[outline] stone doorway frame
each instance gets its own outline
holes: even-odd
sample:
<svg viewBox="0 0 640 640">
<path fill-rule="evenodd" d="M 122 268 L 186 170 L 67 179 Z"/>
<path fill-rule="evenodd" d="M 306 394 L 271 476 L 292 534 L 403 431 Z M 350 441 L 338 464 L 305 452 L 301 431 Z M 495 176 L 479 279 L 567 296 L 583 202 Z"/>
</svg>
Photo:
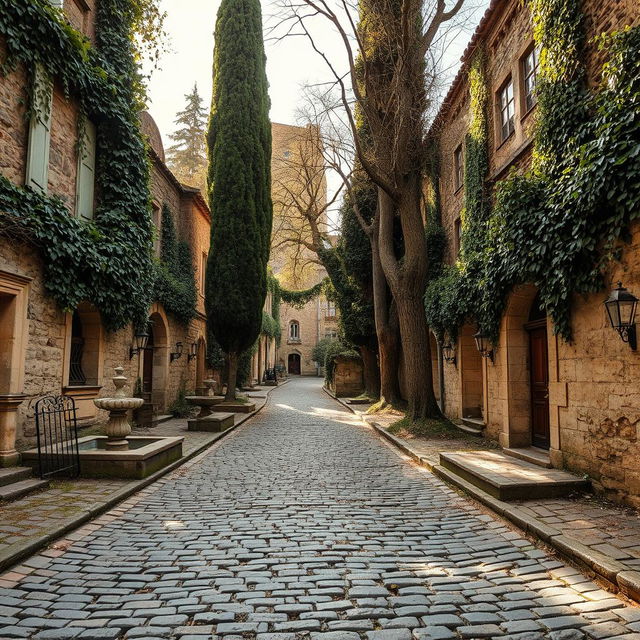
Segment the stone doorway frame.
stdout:
<svg viewBox="0 0 640 640">
<path fill-rule="evenodd" d="M 152 372 L 151 403 L 161 412 L 166 409 L 167 397 L 167 390 L 169 375 L 169 345 L 170 341 L 169 334 L 169 323 L 164 310 L 157 304 L 152 307 L 149 316 L 149 330 L 153 332 L 153 349 Z"/>
<path fill-rule="evenodd" d="M 501 324 L 500 341 L 496 355 L 502 400 L 502 428 L 500 434 L 500 444 L 504 447 L 514 448 L 531 446 L 532 442 L 530 375 L 529 333 L 526 327 L 531 309 L 539 289 L 533 284 L 517 285 L 509 296 Z M 551 319 L 547 316 L 547 344 L 549 375 L 550 459 L 555 466 L 561 466 L 560 444 L 558 414 L 559 401 L 558 396 L 558 371 L 557 338 L 554 334 Z"/>
<path fill-rule="evenodd" d="M 20 456 L 15 448 L 17 429 L 17 415 L 18 407 L 26 397 L 24 393 L 24 384 L 26 353 L 29 331 L 28 306 L 31 278 L 10 272 L 0 270 L 0 296 L 6 299 L 0 314 L 0 358 L 2 378 L 0 378 L 0 468 L 17 465 Z"/>
<path fill-rule="evenodd" d="M 460 418 L 472 418 L 483 419 L 486 423 L 486 387 L 484 371 L 485 366 L 484 359 L 477 349 L 474 336 L 478 329 L 473 325 L 467 323 L 459 330 L 457 354 L 460 394 Z M 471 415 L 475 412 L 479 415 Z"/>
</svg>

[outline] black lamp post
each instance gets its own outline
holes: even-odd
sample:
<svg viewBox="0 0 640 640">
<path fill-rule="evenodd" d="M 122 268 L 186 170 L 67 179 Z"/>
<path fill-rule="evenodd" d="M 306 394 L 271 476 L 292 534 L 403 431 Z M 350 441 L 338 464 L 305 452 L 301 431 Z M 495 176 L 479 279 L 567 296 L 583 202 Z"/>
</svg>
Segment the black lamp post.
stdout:
<svg viewBox="0 0 640 640">
<path fill-rule="evenodd" d="M 170 362 L 172 362 L 180 358 L 182 354 L 183 348 L 183 344 L 181 341 L 177 341 L 179 342 L 176 342 L 176 351 L 170 353 Z"/>
<path fill-rule="evenodd" d="M 480 330 L 473 336 L 478 350 L 482 356 L 489 359 L 493 362 L 494 360 L 494 351 L 490 343 L 489 337 Z"/>
<path fill-rule="evenodd" d="M 611 293 L 609 297 L 604 303 L 609 319 L 612 328 L 616 330 L 620 336 L 623 342 L 628 343 L 631 349 L 635 351 L 637 348 L 635 317 L 638 303 L 638 298 L 632 294 L 618 282 L 618 286 Z"/>
<path fill-rule="evenodd" d="M 454 347 L 450 341 L 441 347 L 444 360 L 449 363 L 456 365 L 456 352 Z"/>
<path fill-rule="evenodd" d="M 196 342 L 192 342 L 190 346 L 190 352 L 188 355 L 188 360 L 189 362 L 197 357 L 197 348 L 198 346 Z"/>
<path fill-rule="evenodd" d="M 144 331 L 139 331 L 134 334 L 135 343 L 136 347 L 130 347 L 129 354 L 130 359 L 132 359 L 134 355 L 138 354 L 145 349 L 148 343 L 149 338 L 149 334 Z"/>
</svg>

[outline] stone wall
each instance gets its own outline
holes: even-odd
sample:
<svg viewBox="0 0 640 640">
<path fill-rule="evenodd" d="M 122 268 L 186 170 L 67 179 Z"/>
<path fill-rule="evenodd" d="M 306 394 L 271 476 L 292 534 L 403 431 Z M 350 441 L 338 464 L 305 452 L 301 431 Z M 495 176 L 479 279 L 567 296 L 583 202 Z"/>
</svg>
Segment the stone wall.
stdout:
<svg viewBox="0 0 640 640">
<path fill-rule="evenodd" d="M 337 356 L 335 359 L 335 366 L 333 380 L 330 387 L 337 397 L 356 397 L 362 393 L 364 389 L 362 363 L 358 360 L 352 357 Z"/>
<path fill-rule="evenodd" d="M 621 244 L 621 260 L 611 264 L 601 292 L 586 296 L 575 296 L 572 309 L 573 341 L 569 343 L 554 335 L 552 323 L 547 318 L 548 388 L 551 463 L 591 476 L 595 487 L 629 503 L 640 507 L 640 357 L 610 328 L 603 303 L 618 279 L 640 298 L 640 225 L 634 226 L 631 243 Z M 508 447 L 525 447 L 532 444 L 529 333 L 525 328 L 538 290 L 527 284 L 513 288 L 501 323 L 499 341 L 494 350 L 494 360 L 479 357 L 472 338 L 477 328 L 471 324 L 461 328 L 457 346 L 457 365 L 444 363 L 445 413 L 457 420 L 477 411 L 485 424 L 485 434 Z M 490 182 L 503 178 L 511 169 L 521 170 L 529 166 L 531 150 L 531 126 L 536 107 L 527 113 L 521 97 L 520 68 L 522 57 L 532 42 L 531 19 L 526 5 L 510 0 L 493 3 L 472 43 L 483 45 L 487 52 Z M 451 264 L 456 258 L 456 221 L 463 206 L 462 189 L 456 189 L 453 158 L 456 148 L 463 143 L 468 126 L 469 95 L 464 72 L 456 81 L 437 120 L 442 158 L 440 184 L 443 221 L 450 245 L 445 259 Z M 590 83 L 596 83 L 603 60 L 593 43 L 593 37 L 602 32 L 640 23 L 640 6 L 633 0 L 608 1 L 584 0 L 588 45 L 586 55 Z M 515 132 L 503 143 L 496 137 L 497 93 L 510 74 L 515 83 Z M 465 53 L 469 61 L 472 48 Z"/>
<path fill-rule="evenodd" d="M 79 306 L 85 341 L 86 371 L 86 385 L 70 384 L 70 357 L 72 338 L 72 315 L 59 308 L 47 294 L 44 278 L 44 266 L 38 250 L 25 237 L 24 241 L 0 239 L 0 317 L 12 325 L 3 329 L 3 336 L 14 343 L 24 331 L 26 337 L 22 352 L 0 348 L 0 394 L 22 393 L 25 397 L 9 421 L 5 414 L 0 422 L 0 450 L 14 436 L 6 434 L 15 428 L 16 447 L 20 449 L 33 445 L 35 433 L 34 407 L 36 400 L 44 395 L 64 393 L 75 397 L 80 425 L 87 425 L 102 421 L 106 415 L 95 408 L 93 399 L 113 393 L 112 379 L 114 366 L 123 366 L 132 392 L 137 378 L 142 375 L 144 357 L 136 355 L 130 359 L 129 351 L 134 342 L 133 326 L 109 334 L 102 326 L 98 312 L 86 302 Z M 204 341 L 206 337 L 203 298 L 199 297 L 196 317 L 186 326 L 169 317 L 159 305 L 153 305 L 149 312 L 159 323 L 163 341 L 153 355 L 154 367 L 162 372 L 156 378 L 163 383 L 154 398 L 158 412 L 163 413 L 174 401 L 181 387 L 193 391 L 206 374 L 204 370 Z M 153 200 L 160 206 L 165 202 L 170 206 L 180 236 L 192 244 L 195 270 L 198 281 L 202 253 L 208 252 L 210 219 L 207 206 L 197 190 L 183 188 L 162 163 L 163 151 L 152 153 L 151 191 Z M 69 209 L 69 215 L 75 215 L 78 121 L 79 111 L 77 103 L 66 98 L 59 87 L 55 85 L 52 102 L 48 181 L 48 194 L 60 197 Z M 29 125 L 24 118 L 23 88 L 27 81 L 24 70 L 19 68 L 6 76 L 0 76 L 0 172 L 17 185 L 24 184 Z M 14 297 L 5 293 L 15 279 L 24 282 L 28 300 L 23 312 L 15 309 Z M 183 355 L 172 362 L 169 356 L 178 341 L 183 343 Z M 0 465 L 15 464 L 14 457 L 1 450 Z M 192 343 L 198 344 L 198 358 L 189 360 L 188 355 Z M 74 0 L 65 3 L 65 10 L 74 11 Z M 90 30 L 93 22 L 86 16 L 85 27 Z M 162 142 L 158 135 L 154 140 L 156 146 Z M 92 0 L 88 5 L 92 12 L 94 5 Z M 18 379 L 21 388 L 14 388 Z"/>
</svg>

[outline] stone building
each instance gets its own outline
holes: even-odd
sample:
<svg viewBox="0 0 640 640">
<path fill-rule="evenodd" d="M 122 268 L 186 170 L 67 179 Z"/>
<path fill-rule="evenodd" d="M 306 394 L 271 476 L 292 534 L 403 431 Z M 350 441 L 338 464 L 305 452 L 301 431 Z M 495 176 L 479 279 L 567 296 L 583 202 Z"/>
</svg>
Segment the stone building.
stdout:
<svg viewBox="0 0 640 640">
<path fill-rule="evenodd" d="M 283 287 L 294 290 L 308 289 L 321 282 L 328 275 L 310 246 L 314 243 L 309 225 L 303 222 L 299 211 L 294 211 L 293 201 L 315 209 L 320 231 L 324 233 L 328 230 L 327 209 L 327 190 L 323 159 L 312 127 L 302 127 L 273 123 L 272 177 L 274 206 L 274 228 L 270 266 Z M 317 296 L 299 309 L 284 303 L 280 306 L 280 343 L 276 362 L 291 375 L 317 375 L 322 364 L 313 361 L 312 352 L 319 339 L 338 336 L 338 321 L 335 303 L 322 296 Z M 281 234 L 288 239 L 297 238 L 298 242 L 281 245 L 278 241 Z"/>
<path fill-rule="evenodd" d="M 210 212 L 199 191 L 179 183 L 165 164 L 160 135 L 151 117 L 143 112 L 140 125 L 150 141 L 151 182 L 150 186 L 156 237 L 154 252 L 159 257 L 163 207 L 167 208 L 180 239 L 189 243 L 198 293 L 195 317 L 186 323 L 177 320 L 156 301 L 149 310 L 149 339 L 144 349 L 137 351 L 133 325 L 112 333 L 103 326 L 100 311 L 86 301 L 69 310 L 62 310 L 47 293 L 43 258 L 28 236 L 19 240 L 0 238 L 0 467 L 16 465 L 20 449 L 32 443 L 35 434 L 34 403 L 40 396 L 64 394 L 75 398 L 79 422 L 84 426 L 102 418 L 92 400 L 113 392 L 111 380 L 114 367 L 123 365 L 132 390 L 137 381 L 156 414 L 165 414 L 181 388 L 195 389 L 205 376 L 204 268 L 209 247 Z M 89 121 L 84 129 L 87 137 L 80 153 L 78 142 L 79 103 L 54 80 L 46 122 L 25 118 L 25 88 L 33 71 L 20 65 L 13 71 L 0 77 L 0 174 L 19 187 L 26 186 L 60 198 L 65 204 L 69 215 L 91 220 L 99 194 L 94 192 L 95 150 L 95 128 Z M 62 8 L 68 21 L 91 40 L 95 37 L 95 0 L 65 1 Z M 0 38 L 0 58 L 4 46 Z"/>
<path fill-rule="evenodd" d="M 463 420 L 471 427 L 481 428 L 486 436 L 519 453 L 591 476 L 596 487 L 639 507 L 640 503 L 640 352 L 631 350 L 610 326 L 603 302 L 619 280 L 640 298 L 640 228 L 636 223 L 631 230 L 631 241 L 623 245 L 620 261 L 610 263 L 602 291 L 588 295 L 574 295 L 572 303 L 573 342 L 569 343 L 554 334 L 553 325 L 540 306 L 536 286 L 521 283 L 510 293 L 501 322 L 498 343 L 483 358 L 473 338 L 478 329 L 473 323 L 462 327 L 454 348 L 455 362 L 441 362 L 445 414 L 455 420 Z M 464 53 L 460 70 L 434 123 L 439 140 L 440 160 L 439 190 L 442 221 L 448 240 L 445 261 L 454 265 L 460 250 L 464 194 L 464 150 L 470 122 L 470 91 L 468 72 L 474 56 L 482 47 L 485 51 L 488 131 L 488 184 L 491 190 L 512 171 L 520 171 L 530 166 L 532 155 L 532 127 L 536 117 L 535 82 L 539 50 L 534 40 L 529 4 L 511 0 L 493 0 Z M 640 24 L 640 7 L 635 0 L 603 1 L 583 0 L 586 36 L 585 60 L 589 86 L 597 84 L 603 60 L 593 40 L 596 35 Z"/>
</svg>

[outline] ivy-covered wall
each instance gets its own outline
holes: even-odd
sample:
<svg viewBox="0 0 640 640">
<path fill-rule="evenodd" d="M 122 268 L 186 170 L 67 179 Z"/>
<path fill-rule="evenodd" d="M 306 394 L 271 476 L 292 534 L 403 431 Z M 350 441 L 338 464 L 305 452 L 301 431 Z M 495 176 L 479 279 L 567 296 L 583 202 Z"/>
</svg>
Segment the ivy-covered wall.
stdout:
<svg viewBox="0 0 640 640">
<path fill-rule="evenodd" d="M 63 309 L 73 309 L 82 301 L 92 302 L 99 310 L 107 329 L 120 329 L 133 319 L 142 322 L 149 307 L 152 275 L 148 159 L 138 122 L 141 94 L 134 56 L 133 34 L 134 8 L 131 0 L 104 0 L 98 5 L 95 47 L 69 25 L 62 14 L 45 0 L 33 0 L 23 3 L 0 0 L 0 35 L 6 52 L 1 71 L 6 75 L 22 65 L 31 81 L 29 95 L 33 90 L 34 70 L 39 67 L 79 104 L 81 113 L 97 125 L 97 152 L 96 187 L 98 202 L 94 221 L 85 221 L 70 215 L 69 206 L 54 196 L 44 196 L 17 186 L 0 176 L 0 209 L 4 214 L 0 229 L 3 234 L 21 234 L 33 240 L 45 258 L 47 291 Z M 79 132 L 83 121 L 81 117 L 77 124 Z"/>
<path fill-rule="evenodd" d="M 525 328 L 537 292 L 548 315 L 549 414 L 552 463 L 591 475 L 595 486 L 636 505 L 640 494 L 640 459 L 638 447 L 640 360 L 608 325 L 602 303 L 615 280 L 620 279 L 637 295 L 640 291 L 640 235 L 638 190 L 640 186 L 640 13 L 635 4 L 570 0 L 539 0 L 507 9 L 516 17 L 501 31 L 499 14 L 479 39 L 487 51 L 484 70 L 486 131 L 477 138 L 487 150 L 487 160 L 468 145 L 478 119 L 478 62 L 481 51 L 477 49 L 439 122 L 440 172 L 433 179 L 439 184 L 438 213 L 449 241 L 443 273 L 431 282 L 424 297 L 428 321 L 439 335 L 458 342 L 457 365 L 445 364 L 446 414 L 459 419 L 474 378 L 479 379 L 480 407 L 488 434 L 508 446 L 527 446 L 531 441 L 528 334 Z M 537 106 L 527 114 L 520 102 L 520 60 L 534 38 L 541 47 Z M 515 84 L 515 134 L 502 145 L 496 138 L 494 98 L 509 73 Z M 472 335 L 479 326 L 494 339 L 495 363 L 483 360 L 479 371 L 470 366 Z M 451 158 L 458 144 L 465 145 L 465 188 L 454 190 Z M 464 221 L 460 254 L 455 255 L 453 220 L 462 212 Z M 486 207 L 478 207 L 477 175 L 485 173 Z M 602 27 L 612 31 L 606 37 L 599 35 Z M 530 17 L 523 23 L 520 10 Z"/>
</svg>

